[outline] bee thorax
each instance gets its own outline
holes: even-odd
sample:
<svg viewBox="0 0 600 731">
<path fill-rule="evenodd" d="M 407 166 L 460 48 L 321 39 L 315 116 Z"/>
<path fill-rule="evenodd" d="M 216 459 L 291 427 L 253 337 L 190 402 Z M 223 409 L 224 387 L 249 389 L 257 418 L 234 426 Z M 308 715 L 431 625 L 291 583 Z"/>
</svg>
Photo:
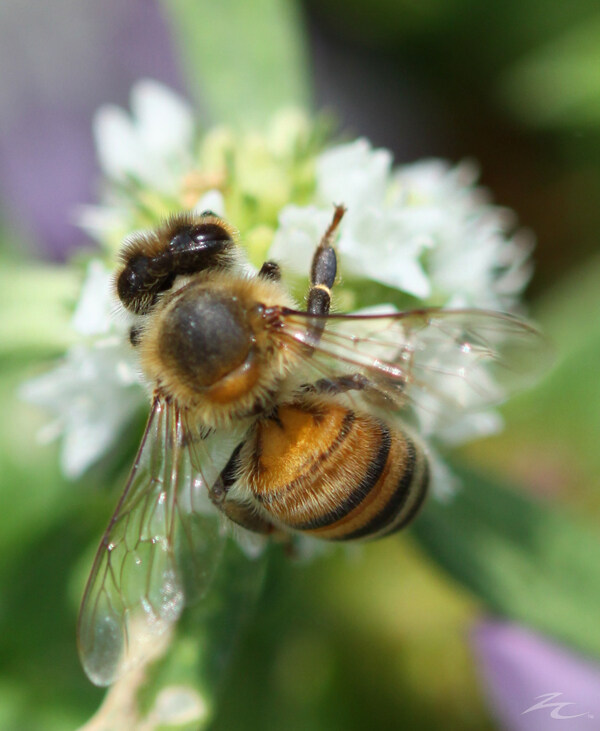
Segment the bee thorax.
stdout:
<svg viewBox="0 0 600 731">
<path fill-rule="evenodd" d="M 212 385 L 243 364 L 249 357 L 253 342 L 252 332 L 244 315 L 244 311 L 234 298 L 222 296 L 213 291 L 205 290 L 200 292 L 192 290 L 178 298 L 175 306 L 170 308 L 163 319 L 159 336 L 160 354 L 165 364 L 171 368 L 193 388 L 201 389 Z"/>
</svg>

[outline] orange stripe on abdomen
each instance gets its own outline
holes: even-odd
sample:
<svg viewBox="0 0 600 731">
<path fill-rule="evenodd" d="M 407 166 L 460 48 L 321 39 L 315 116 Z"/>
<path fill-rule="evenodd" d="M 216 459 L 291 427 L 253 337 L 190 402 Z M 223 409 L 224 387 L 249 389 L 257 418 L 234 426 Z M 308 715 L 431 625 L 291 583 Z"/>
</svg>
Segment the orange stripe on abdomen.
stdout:
<svg viewBox="0 0 600 731">
<path fill-rule="evenodd" d="M 258 503 L 278 521 L 294 528 L 318 519 L 323 515 L 339 508 L 347 497 L 347 485 L 352 483 L 364 473 L 370 461 L 364 459 L 364 455 L 376 455 L 380 445 L 380 427 L 373 431 L 373 420 L 336 404 L 326 404 L 315 407 L 302 404 L 279 407 L 276 418 L 258 423 L 254 444 L 249 451 L 254 457 L 252 466 L 244 478 Z M 339 479 L 346 473 L 346 480 Z"/>
<path fill-rule="evenodd" d="M 368 537 L 391 526 L 404 509 L 415 478 L 421 473 L 425 457 L 411 439 L 399 430 L 392 430 L 383 422 L 369 415 L 356 413 L 336 404 L 322 404 L 316 408 L 296 404 L 280 407 L 277 419 L 259 423 L 254 446 L 255 466 L 245 477 L 254 497 L 263 510 L 278 523 L 323 539 L 346 540 Z"/>
<path fill-rule="evenodd" d="M 343 518 L 322 528 L 308 531 L 317 537 L 332 540 L 353 540 L 372 536 L 393 522 L 405 505 L 413 485 L 415 469 L 419 456 L 417 448 L 412 440 L 398 431 L 393 431 L 391 435 L 391 445 L 384 468 L 380 476 L 365 499 Z"/>
</svg>

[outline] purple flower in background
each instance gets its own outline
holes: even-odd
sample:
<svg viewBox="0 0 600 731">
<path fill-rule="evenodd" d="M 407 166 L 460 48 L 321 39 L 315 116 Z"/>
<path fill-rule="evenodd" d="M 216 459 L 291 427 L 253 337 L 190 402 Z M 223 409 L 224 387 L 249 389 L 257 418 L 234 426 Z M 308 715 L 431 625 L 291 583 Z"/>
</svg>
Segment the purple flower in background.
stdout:
<svg viewBox="0 0 600 731">
<path fill-rule="evenodd" d="M 552 728 L 561 731 L 586 731 L 600 728 L 600 665 L 519 625 L 506 622 L 487 620 L 477 626 L 472 636 L 475 653 L 482 671 L 482 682 L 494 714 L 503 728 L 512 731 L 547 731 Z"/>
<path fill-rule="evenodd" d="M 71 217 L 76 206 L 94 199 L 95 180 L 99 176 L 91 131 L 91 119 L 100 103 L 126 101 L 132 83 L 140 77 L 152 77 L 176 87 L 180 85 L 167 27 L 155 0 L 106 0 L 99 4 L 81 3 L 76 0 L 58 0 L 47 4 L 29 0 L 7 0 L 3 2 L 0 28 L 0 63 L 4 71 L 0 79 L 0 190 L 5 216 L 20 230 L 21 238 L 30 237 L 50 256 L 61 258 L 83 241 L 84 236 Z"/>
</svg>

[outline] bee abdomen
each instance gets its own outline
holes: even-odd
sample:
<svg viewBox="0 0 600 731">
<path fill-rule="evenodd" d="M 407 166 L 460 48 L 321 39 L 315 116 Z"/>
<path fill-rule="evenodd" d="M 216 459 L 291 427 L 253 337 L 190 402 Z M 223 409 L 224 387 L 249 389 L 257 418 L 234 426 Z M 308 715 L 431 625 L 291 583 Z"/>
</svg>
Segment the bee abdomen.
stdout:
<svg viewBox="0 0 600 731">
<path fill-rule="evenodd" d="M 429 476 L 426 457 L 419 445 L 406 434 L 369 415 L 356 413 L 337 405 L 322 407 L 321 411 L 313 412 L 299 405 L 280 407 L 277 422 L 264 422 L 258 426 L 253 467 L 248 481 L 256 501 L 277 522 L 291 529 L 302 531 L 323 539 L 340 541 L 378 537 L 399 529 L 408 523 L 416 514 L 426 495 Z"/>
<path fill-rule="evenodd" d="M 367 475 L 354 490 L 359 498 L 343 516 L 338 517 L 333 513 L 318 520 L 316 525 L 308 525 L 302 528 L 316 537 L 329 540 L 344 541 L 382 537 L 404 527 L 415 517 L 427 494 L 429 475 L 427 459 L 421 447 L 405 433 L 396 430 L 388 431 L 390 444 L 383 468 L 374 460 L 366 466 Z M 366 485 L 369 489 L 364 491 Z"/>
</svg>

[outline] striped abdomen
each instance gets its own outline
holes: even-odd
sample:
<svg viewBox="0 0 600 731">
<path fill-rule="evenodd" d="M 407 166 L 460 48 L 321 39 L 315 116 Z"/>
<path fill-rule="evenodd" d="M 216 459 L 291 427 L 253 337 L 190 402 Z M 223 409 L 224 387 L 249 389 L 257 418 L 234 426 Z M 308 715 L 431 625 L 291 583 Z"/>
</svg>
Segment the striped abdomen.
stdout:
<svg viewBox="0 0 600 731">
<path fill-rule="evenodd" d="M 291 404 L 278 407 L 277 418 L 257 422 L 254 435 L 246 446 L 244 480 L 252 492 L 254 502 L 275 524 L 330 540 L 349 540 L 383 536 L 404 526 L 415 516 L 426 495 L 429 477 L 427 460 L 421 448 L 406 434 L 367 414 L 355 412 L 334 403 L 315 405 Z"/>
</svg>

